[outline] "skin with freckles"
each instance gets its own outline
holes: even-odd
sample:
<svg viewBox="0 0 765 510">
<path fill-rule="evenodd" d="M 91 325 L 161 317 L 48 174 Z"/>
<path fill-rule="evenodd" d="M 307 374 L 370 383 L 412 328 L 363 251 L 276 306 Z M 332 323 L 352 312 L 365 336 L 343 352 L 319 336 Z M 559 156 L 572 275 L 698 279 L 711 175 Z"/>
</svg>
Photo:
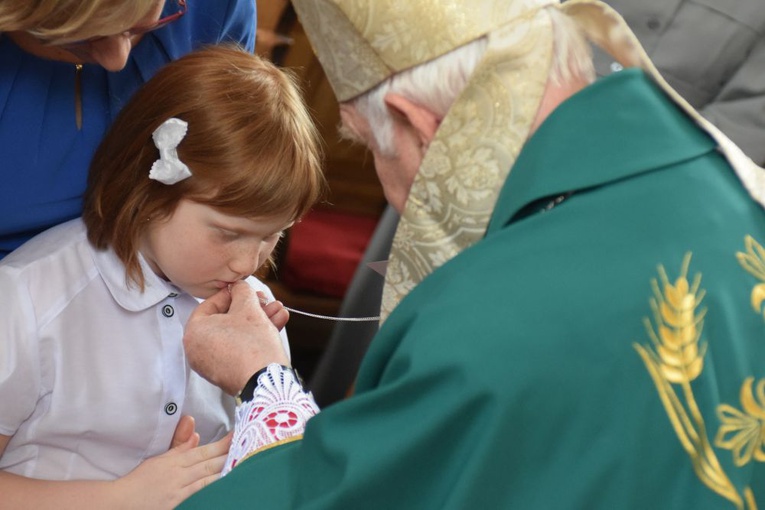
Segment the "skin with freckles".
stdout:
<svg viewBox="0 0 765 510">
<path fill-rule="evenodd" d="M 140 250 L 149 265 L 156 274 L 197 298 L 205 299 L 234 283 L 250 276 L 267 261 L 281 237 L 282 232 L 293 223 L 288 216 L 280 216 L 250 219 L 224 214 L 210 206 L 182 199 L 169 218 L 152 223 L 144 234 Z"/>
</svg>

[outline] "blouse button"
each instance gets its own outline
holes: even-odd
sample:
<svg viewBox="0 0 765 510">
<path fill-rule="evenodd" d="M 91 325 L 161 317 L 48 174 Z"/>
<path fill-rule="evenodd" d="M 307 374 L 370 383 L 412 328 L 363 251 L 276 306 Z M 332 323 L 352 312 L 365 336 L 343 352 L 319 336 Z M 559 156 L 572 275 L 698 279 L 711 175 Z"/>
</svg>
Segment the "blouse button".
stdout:
<svg viewBox="0 0 765 510">
<path fill-rule="evenodd" d="M 168 295 L 169 298 L 174 298 L 178 296 L 178 293 L 173 292 Z"/>
<path fill-rule="evenodd" d="M 172 317 L 174 314 L 174 310 L 172 306 L 170 305 L 164 305 L 162 309 L 162 314 L 166 317 Z"/>
<path fill-rule="evenodd" d="M 169 402 L 171 403 L 166 404 L 165 409 L 164 409 L 167 415 L 171 415 L 175 414 L 177 410 L 177 406 L 178 405 L 173 402 Z"/>
<path fill-rule="evenodd" d="M 647 21 L 647 26 L 650 30 L 654 31 L 660 28 L 661 27 L 661 23 L 658 19 L 654 18 L 652 18 Z"/>
</svg>

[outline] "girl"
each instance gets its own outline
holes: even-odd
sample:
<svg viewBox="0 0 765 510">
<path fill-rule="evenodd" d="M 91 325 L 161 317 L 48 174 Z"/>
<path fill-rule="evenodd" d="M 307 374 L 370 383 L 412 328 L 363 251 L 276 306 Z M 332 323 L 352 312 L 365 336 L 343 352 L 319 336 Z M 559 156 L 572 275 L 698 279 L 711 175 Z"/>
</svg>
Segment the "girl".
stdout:
<svg viewBox="0 0 765 510">
<path fill-rule="evenodd" d="M 0 506 L 11 500 L 22 507 L 71 506 L 105 507 L 139 497 L 141 507 L 174 506 L 220 470 L 227 443 L 216 443 L 194 453 L 194 437 L 164 456 L 182 415 L 192 415 L 203 444 L 221 437 L 230 429 L 233 400 L 189 370 L 182 347 L 183 326 L 195 304 L 234 282 L 244 279 L 273 299 L 268 289 L 251 275 L 268 260 L 281 234 L 313 205 L 324 188 L 317 135 L 295 84 L 285 73 L 252 54 L 233 48 L 213 47 L 188 55 L 165 67 L 138 92 L 120 114 L 94 156 L 82 218 L 60 225 L 34 238 L 0 262 L 0 337 L 4 340 L 0 368 Z M 284 326 L 287 312 L 276 302 L 265 307 L 275 325 Z M 51 482 L 78 479 L 90 482 Z"/>
</svg>

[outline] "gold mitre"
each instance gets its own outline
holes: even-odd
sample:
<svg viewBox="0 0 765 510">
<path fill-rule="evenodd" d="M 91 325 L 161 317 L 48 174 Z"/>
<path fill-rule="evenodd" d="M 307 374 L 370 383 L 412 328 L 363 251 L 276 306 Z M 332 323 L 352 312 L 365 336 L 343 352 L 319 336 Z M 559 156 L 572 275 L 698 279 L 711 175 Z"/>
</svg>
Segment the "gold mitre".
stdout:
<svg viewBox="0 0 765 510">
<path fill-rule="evenodd" d="M 434 59 L 484 35 L 543 6 L 560 3 L 557 0 L 292 0 L 294 6 L 316 54 L 339 101 L 344 102 L 367 91 L 396 73 Z"/>
</svg>

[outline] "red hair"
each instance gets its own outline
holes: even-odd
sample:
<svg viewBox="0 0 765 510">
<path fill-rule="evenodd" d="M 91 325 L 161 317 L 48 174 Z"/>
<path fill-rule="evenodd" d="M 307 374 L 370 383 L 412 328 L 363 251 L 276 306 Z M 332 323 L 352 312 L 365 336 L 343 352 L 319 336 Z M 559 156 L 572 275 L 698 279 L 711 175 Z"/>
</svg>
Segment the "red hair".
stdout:
<svg viewBox="0 0 765 510">
<path fill-rule="evenodd" d="M 288 215 L 295 221 L 309 210 L 324 192 L 326 184 L 321 169 L 321 149 L 318 135 L 292 76 L 260 57 L 235 47 L 215 46 L 193 52 L 167 65 L 139 90 L 120 113 L 96 152 L 91 164 L 83 215 L 90 242 L 98 249 L 112 248 L 125 265 L 127 277 L 144 287 L 138 256 L 138 244 L 151 222 L 160 221 L 170 216 L 181 199 L 187 199 L 216 208 L 223 213 L 251 218 Z M 179 157 L 191 170 L 192 177 L 168 186 L 148 178 L 149 170 L 159 154 L 152 140 L 152 132 L 171 116 L 188 122 L 188 132 L 177 148 Z"/>
</svg>

